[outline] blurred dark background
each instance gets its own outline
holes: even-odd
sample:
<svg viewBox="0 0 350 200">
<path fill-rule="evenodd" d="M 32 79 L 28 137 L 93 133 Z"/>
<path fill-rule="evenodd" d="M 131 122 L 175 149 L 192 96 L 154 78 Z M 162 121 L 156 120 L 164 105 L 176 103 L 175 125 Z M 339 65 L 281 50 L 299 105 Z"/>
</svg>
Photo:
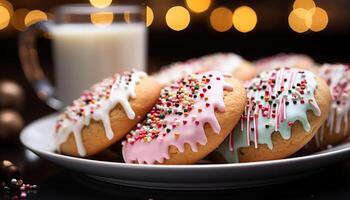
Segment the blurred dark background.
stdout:
<svg viewBox="0 0 350 200">
<path fill-rule="evenodd" d="M 163 65 L 173 62 L 216 52 L 234 52 L 249 60 L 252 60 L 282 52 L 291 52 L 307 54 L 311 56 L 319 63 L 328 62 L 342 62 L 346 63 L 350 61 L 348 45 L 350 29 L 348 25 L 350 18 L 350 1 L 344 0 L 283 0 L 157 0 L 139 1 L 113 0 L 112 3 L 133 3 L 148 6 L 149 40 L 149 71 L 154 71 Z M 26 29 L 26 20 L 28 25 L 52 17 L 52 10 L 59 5 L 70 3 L 87 3 L 96 4 L 111 3 L 107 0 L 87 0 L 83 1 L 71 0 L 54 0 L 50 1 L 36 0 L 0 0 L 0 91 L 4 82 L 12 81 L 23 89 L 14 94 L 15 98 L 22 99 L 21 105 L 0 104 L 1 112 L 6 109 L 18 113 L 27 122 L 53 111 L 38 99 L 23 74 L 18 57 L 17 40 L 18 34 Z M 40 39 L 38 45 L 41 62 L 50 73 L 52 67 L 50 41 L 46 39 Z M 174 6 L 182 6 L 189 15 L 189 18 L 181 19 L 177 26 L 166 21 L 166 12 Z M 243 6 L 248 6 L 237 15 L 236 22 L 232 23 L 232 15 Z M 182 29 L 180 32 L 172 29 Z"/>
</svg>

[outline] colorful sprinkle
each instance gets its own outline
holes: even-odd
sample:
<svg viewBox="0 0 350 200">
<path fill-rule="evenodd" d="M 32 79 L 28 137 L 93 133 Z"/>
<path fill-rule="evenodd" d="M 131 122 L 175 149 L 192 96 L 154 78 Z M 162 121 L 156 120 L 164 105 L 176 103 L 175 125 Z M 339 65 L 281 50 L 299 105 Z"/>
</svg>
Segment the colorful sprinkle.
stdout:
<svg viewBox="0 0 350 200">
<path fill-rule="evenodd" d="M 316 116 L 320 116 L 321 112 L 315 100 L 314 93 L 317 87 L 317 83 L 314 74 L 310 72 L 294 68 L 278 68 L 274 70 L 263 72 L 255 78 L 248 82 L 246 86 L 248 100 L 248 104 L 241 119 L 241 126 L 236 126 L 234 130 L 223 146 L 228 145 L 230 150 L 235 152 L 225 158 L 232 162 L 237 162 L 238 158 L 237 149 L 249 146 L 252 142 L 257 149 L 259 144 L 265 144 L 271 149 L 273 148 L 272 139 L 271 140 L 272 133 L 277 132 L 281 134 L 282 138 L 288 140 L 291 136 L 291 128 L 295 121 L 300 121 L 306 131 L 309 132 L 311 129 L 307 116 L 307 110 L 312 110 Z M 220 151 L 226 152 L 228 148 L 219 147 Z M 310 91 L 310 93 L 303 93 L 300 91 Z M 288 106 L 290 100 L 294 103 Z M 260 100 L 260 96 L 264 97 L 263 101 Z M 304 99 L 308 99 L 307 104 Z"/>
<path fill-rule="evenodd" d="M 141 78 L 147 76 L 144 72 L 132 70 L 134 71 L 122 73 L 122 75 L 118 74 L 106 79 L 99 83 L 94 85 L 90 90 L 84 91 L 80 98 L 72 102 L 72 105 L 68 106 L 65 111 L 60 115 L 56 124 L 56 136 L 55 140 L 58 151 L 60 149 L 60 145 L 66 141 L 71 133 L 73 132 L 79 155 L 84 156 L 87 154 L 81 138 L 81 131 L 84 126 L 89 124 L 91 119 L 102 122 L 104 126 L 106 136 L 109 140 L 115 136 L 110 124 L 109 113 L 117 103 L 121 104 L 129 119 L 135 119 L 135 114 L 128 102 L 129 98 L 136 98 L 135 87 Z"/>
<path fill-rule="evenodd" d="M 224 82 L 222 73 L 212 71 L 200 74 L 189 75 L 181 79 L 175 83 L 163 89 L 156 104 L 151 110 L 142 123 L 139 123 L 136 129 L 131 131 L 127 137 L 135 139 L 134 144 L 126 140 L 123 146 L 123 156 L 126 162 L 132 162 L 136 160 L 140 163 L 145 163 L 152 164 L 156 161 L 160 163 L 169 156 L 168 147 L 172 145 L 177 147 L 182 153 L 186 142 L 191 146 L 192 151 L 196 152 L 198 143 L 203 145 L 207 142 L 203 126 L 208 122 L 212 127 L 215 133 L 220 133 L 220 127 L 215 116 L 215 108 L 222 112 L 224 108 L 223 95 L 223 89 L 231 89 L 230 85 Z M 215 88 L 215 90 L 207 90 L 208 86 Z M 144 140 L 145 137 L 153 139 L 150 140 Z M 222 77 L 218 81 L 216 77 Z M 204 99 L 204 92 L 206 96 Z M 199 96 L 202 98 L 195 98 Z"/>
</svg>

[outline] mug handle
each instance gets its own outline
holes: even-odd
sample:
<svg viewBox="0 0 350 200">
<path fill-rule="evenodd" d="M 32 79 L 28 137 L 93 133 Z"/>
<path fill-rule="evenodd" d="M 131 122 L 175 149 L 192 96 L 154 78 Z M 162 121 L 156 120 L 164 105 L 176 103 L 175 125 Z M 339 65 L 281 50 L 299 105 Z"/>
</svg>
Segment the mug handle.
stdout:
<svg viewBox="0 0 350 200">
<path fill-rule="evenodd" d="M 22 67 L 25 75 L 28 80 L 32 85 L 38 97 L 45 102 L 52 108 L 58 110 L 62 108 L 62 102 L 56 98 L 55 92 L 54 88 L 44 73 L 41 67 L 38 56 L 37 45 L 37 38 L 46 34 L 49 34 L 49 28 L 54 25 L 49 21 L 43 21 L 35 24 L 31 26 L 24 32 L 19 35 L 19 55 Z"/>
</svg>

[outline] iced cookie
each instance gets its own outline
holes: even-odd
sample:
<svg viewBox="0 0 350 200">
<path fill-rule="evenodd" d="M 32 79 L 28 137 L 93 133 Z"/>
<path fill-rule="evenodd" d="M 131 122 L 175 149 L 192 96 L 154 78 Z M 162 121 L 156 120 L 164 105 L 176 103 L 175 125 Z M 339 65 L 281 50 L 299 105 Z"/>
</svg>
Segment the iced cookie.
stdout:
<svg viewBox="0 0 350 200">
<path fill-rule="evenodd" d="M 293 68 L 277 68 L 274 70 L 262 73 L 250 81 L 246 85 L 248 103 L 239 123 L 218 150 L 226 162 L 247 162 L 278 159 L 285 158 L 296 152 L 309 142 L 326 119 L 328 115 L 331 98 L 328 86 L 325 81 L 309 71 Z"/>
<path fill-rule="evenodd" d="M 84 92 L 80 98 L 76 100 L 60 115 L 56 124 L 56 131 L 55 140 L 58 151 L 64 154 L 83 157 L 93 155 L 105 149 L 122 138 L 141 120 L 157 101 L 161 89 L 161 85 L 151 77 L 147 76 L 144 72 L 138 71 L 131 71 L 121 75 L 117 74 L 95 85 L 89 90 Z"/>
<path fill-rule="evenodd" d="M 348 137 L 350 133 L 348 125 L 350 120 L 349 112 L 350 108 L 350 66 L 341 64 L 325 64 L 320 67 L 320 76 L 326 81 L 329 86 L 332 97 L 332 101 L 330 109 L 330 113 L 326 122 L 323 124 L 314 138 L 305 148 L 310 151 L 315 151 L 325 149 L 330 146 L 335 145 L 341 142 Z"/>
<path fill-rule="evenodd" d="M 153 75 L 158 81 L 164 85 L 168 85 L 181 78 L 188 75 L 199 72 L 214 71 L 218 71 L 224 73 L 228 73 L 232 74 L 236 78 L 242 80 L 247 80 L 251 78 L 256 74 L 255 69 L 249 62 L 245 60 L 240 56 L 236 54 L 232 53 L 218 53 L 214 54 L 208 55 L 198 58 L 194 58 L 184 62 L 180 62 L 172 64 L 166 67 L 163 67 L 161 71 Z"/>
<path fill-rule="evenodd" d="M 255 66 L 258 73 L 265 71 L 271 70 L 278 67 L 289 67 L 291 68 L 295 67 L 308 70 L 314 72 L 315 67 L 314 66 L 316 65 L 313 59 L 310 57 L 306 55 L 302 54 L 287 54 L 281 53 L 276 55 L 260 59 L 254 62 L 254 66 Z"/>
<path fill-rule="evenodd" d="M 233 78 L 227 77 L 216 71 L 202 73 L 190 75 L 163 89 L 157 103 L 147 115 L 146 119 L 141 123 L 126 136 L 126 141 L 124 141 L 122 151 L 125 162 L 130 163 L 163 164 L 191 164 L 199 161 L 219 146 L 222 141 L 226 138 L 234 126 L 238 122 L 246 103 L 246 95 L 245 90 L 239 81 Z"/>
<path fill-rule="evenodd" d="M 171 84 L 177 80 L 188 75 L 192 74 L 206 71 L 200 63 L 196 62 L 197 61 L 193 59 L 185 62 L 178 62 L 171 64 L 168 66 L 162 67 L 160 71 L 152 75 L 156 80 L 165 86 L 167 86 Z"/>
<path fill-rule="evenodd" d="M 236 78 L 240 80 L 246 80 L 250 79 L 254 77 L 256 73 L 255 69 L 252 64 L 244 59 L 240 56 L 236 54 L 232 53 L 218 53 L 210 55 L 204 56 L 198 59 L 198 62 L 205 68 L 209 70 L 213 70 L 231 74 Z"/>
</svg>

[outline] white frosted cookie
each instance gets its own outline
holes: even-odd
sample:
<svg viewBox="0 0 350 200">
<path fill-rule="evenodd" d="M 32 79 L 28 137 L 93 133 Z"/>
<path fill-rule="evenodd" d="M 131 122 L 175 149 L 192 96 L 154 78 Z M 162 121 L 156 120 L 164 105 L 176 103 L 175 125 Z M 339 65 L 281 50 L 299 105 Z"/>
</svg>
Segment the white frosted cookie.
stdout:
<svg viewBox="0 0 350 200">
<path fill-rule="evenodd" d="M 258 73 L 262 73 L 260 72 L 265 71 L 271 70 L 278 67 L 288 67 L 292 68 L 295 67 L 304 69 L 312 71 L 314 70 L 312 70 L 315 65 L 315 64 L 314 60 L 310 57 L 306 55 L 302 54 L 287 54 L 281 53 L 276 55 L 264 58 L 262 58 L 254 62 L 254 66 L 255 66 Z"/>
<path fill-rule="evenodd" d="M 326 81 L 330 89 L 332 97 L 332 103 L 330 109 L 330 113 L 326 122 L 322 126 L 317 133 L 312 141 L 306 146 L 306 150 L 311 151 L 318 151 L 337 144 L 341 142 L 345 139 L 350 135 L 349 127 L 350 115 L 349 117 L 350 103 L 350 66 L 342 64 L 325 64 L 320 67 L 319 72 L 320 76 Z"/>
<path fill-rule="evenodd" d="M 181 78 L 191 74 L 199 72 L 214 71 L 219 71 L 223 73 L 227 73 L 231 74 L 236 78 L 242 80 L 247 80 L 251 78 L 256 74 L 255 69 L 249 62 L 245 60 L 240 56 L 236 54 L 232 53 L 217 53 L 208 55 L 198 58 L 194 58 L 184 62 L 178 62 L 162 68 L 161 71 L 153 75 L 158 81 L 164 85 L 169 85 L 175 81 Z"/>
<path fill-rule="evenodd" d="M 233 75 L 233 77 L 234 77 L 240 80 L 247 80 L 252 78 L 256 75 L 255 69 L 250 62 L 249 62 L 240 56 L 236 54 L 232 53 L 216 53 L 199 58 L 198 61 L 202 66 L 208 70 L 214 70 L 219 71 L 225 73 L 229 73 Z"/>
<path fill-rule="evenodd" d="M 153 75 L 154 78 L 160 83 L 165 86 L 169 85 L 181 78 L 195 73 L 205 71 L 205 70 L 202 65 L 194 60 L 188 60 L 190 61 L 182 62 L 178 62 L 171 64 L 168 66 L 162 67 L 160 71 L 154 74 Z"/>
<path fill-rule="evenodd" d="M 246 84 L 248 103 L 242 116 L 240 122 L 234 129 L 230 135 L 217 150 L 226 162 L 247 162 L 285 158 L 296 152 L 309 142 L 316 133 L 318 129 L 327 118 L 331 101 L 329 89 L 324 81 L 311 72 L 305 70 L 293 68 L 276 68 L 274 70 L 263 72 Z"/>
<path fill-rule="evenodd" d="M 95 85 L 89 90 L 84 92 L 81 97 L 76 100 L 60 115 L 56 124 L 56 128 L 55 141 L 58 151 L 64 154 L 83 157 L 93 155 L 105 149 L 119 140 L 139 122 L 152 107 L 155 103 L 159 95 L 161 89 L 161 85 L 151 77 L 147 76 L 146 73 L 139 71 L 132 71 L 121 74 L 116 74 Z"/>
</svg>

